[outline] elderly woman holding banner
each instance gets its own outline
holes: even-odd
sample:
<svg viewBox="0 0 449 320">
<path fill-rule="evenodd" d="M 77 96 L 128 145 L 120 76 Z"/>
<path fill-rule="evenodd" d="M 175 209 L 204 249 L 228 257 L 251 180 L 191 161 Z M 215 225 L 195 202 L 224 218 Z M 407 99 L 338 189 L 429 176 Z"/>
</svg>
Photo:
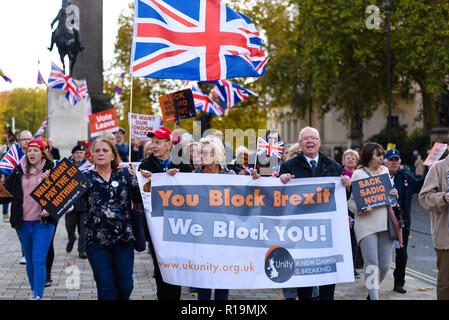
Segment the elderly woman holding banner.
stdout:
<svg viewBox="0 0 449 320">
<path fill-rule="evenodd" d="M 25 155 L 17 166 L 13 170 L 11 174 L 6 181 L 5 188 L 12 194 L 13 198 L 1 198 L 0 203 L 6 203 L 12 201 L 10 224 L 15 229 L 20 239 L 26 261 L 26 270 L 34 300 L 40 300 L 43 296 L 46 279 L 46 259 L 55 228 L 55 221 L 49 214 L 49 213 L 41 208 L 40 204 L 31 197 L 31 193 L 41 182 L 47 178 L 53 166 L 42 139 L 34 139 L 29 142 L 26 148 Z"/>
<path fill-rule="evenodd" d="M 192 173 L 225 174 L 235 174 L 234 170 L 229 170 L 226 165 L 225 149 L 220 139 L 210 135 L 200 140 L 201 160 L 201 164 Z M 212 289 L 204 288 L 198 288 L 198 300 L 211 300 Z M 229 289 L 215 289 L 215 293 L 214 296 L 215 300 L 228 300 Z M 254 170 L 251 174 L 254 180 L 261 176 Z M 168 173 L 173 175 L 180 170 L 177 169 L 171 169 L 175 170 Z"/>
<path fill-rule="evenodd" d="M 380 284 L 387 274 L 391 262 L 392 256 L 393 241 L 390 237 L 387 225 L 388 211 L 387 207 L 380 207 L 372 208 L 368 205 L 367 209 L 362 212 L 358 212 L 353 193 L 348 202 L 348 209 L 355 214 L 354 230 L 357 241 L 360 246 L 365 265 L 365 282 L 369 293 L 368 299 L 375 300 L 379 299 L 378 293 Z M 385 152 L 381 145 L 374 143 L 366 143 L 361 150 L 361 160 L 363 168 L 357 170 L 353 173 L 351 181 L 355 181 L 373 176 L 378 176 L 384 174 L 389 174 L 388 170 L 383 164 L 383 159 Z M 389 192 L 391 196 L 398 196 L 397 189 L 393 189 Z"/>
<path fill-rule="evenodd" d="M 105 138 L 99 138 L 94 142 L 93 153 L 94 169 L 85 173 L 90 185 L 83 197 L 87 202 L 88 214 L 85 222 L 86 226 L 86 253 L 96 282 L 99 300 L 128 300 L 133 289 L 134 247 L 136 239 L 136 230 L 133 230 L 133 220 L 132 201 L 141 201 L 137 182 L 132 171 L 126 168 L 119 168 L 120 158 L 116 146 L 110 141 Z"/>
<path fill-rule="evenodd" d="M 228 170 L 225 164 L 226 162 L 225 151 L 222 143 L 216 136 L 208 136 L 200 140 L 201 160 L 201 164 L 192 172 L 197 173 L 228 174 L 235 174 L 234 170 Z M 212 289 L 198 288 L 198 300 L 211 300 Z M 215 300 L 228 300 L 229 289 L 215 289 L 215 293 L 214 296 Z"/>
</svg>

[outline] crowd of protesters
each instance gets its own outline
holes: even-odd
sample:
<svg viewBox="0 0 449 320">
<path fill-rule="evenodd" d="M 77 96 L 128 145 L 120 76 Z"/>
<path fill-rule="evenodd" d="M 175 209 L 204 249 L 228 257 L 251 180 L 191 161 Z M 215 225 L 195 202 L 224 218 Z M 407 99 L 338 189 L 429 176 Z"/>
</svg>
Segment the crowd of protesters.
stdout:
<svg viewBox="0 0 449 320">
<path fill-rule="evenodd" d="M 449 156 L 426 169 L 420 154 L 414 154 L 410 174 L 401 168 L 401 155 L 397 149 L 386 150 L 379 144 L 372 142 L 340 152 L 335 152 L 332 158 L 321 151 L 320 131 L 311 127 L 302 128 L 297 143 L 284 146 L 282 158 L 262 156 L 253 159 L 250 150 L 240 145 L 234 150 L 223 142 L 223 134 L 218 131 L 197 141 L 188 133 L 171 132 L 168 128 L 162 127 L 148 134 L 149 141 L 132 137 L 130 146 L 125 141 L 126 129 L 120 128 L 114 133 L 104 134 L 92 142 L 79 142 L 74 145 L 69 159 L 86 177 L 89 183 L 88 192 L 64 215 L 68 239 L 66 251 L 71 253 L 78 238 L 78 254 L 81 259 L 88 259 L 97 285 L 98 300 L 129 299 L 133 288 L 134 250 L 142 251 L 142 241 L 146 241 L 154 264 L 158 300 L 180 300 L 182 287 L 163 282 L 147 223 L 136 223 L 136 216 L 144 212 L 136 177 L 136 169 L 149 181 L 144 187 L 145 192 L 151 190 L 151 174 L 165 172 L 171 175 L 181 172 L 250 175 L 256 180 L 261 176 L 278 178 L 286 185 L 291 179 L 317 177 L 339 177 L 347 192 L 348 217 L 355 278 L 361 277 L 356 271 L 358 259 L 363 261 L 365 279 L 373 271 L 378 272 L 377 283 L 367 288 L 367 299 L 379 299 L 379 285 L 385 277 L 390 266 L 393 247 L 396 247 L 396 264 L 394 274 L 394 291 L 404 293 L 407 247 L 411 224 L 411 202 L 414 194 L 418 192 L 421 205 L 431 212 L 432 234 L 437 256 L 438 278 L 438 299 L 449 299 L 449 271 L 448 188 Z M 44 288 L 51 285 L 51 269 L 54 258 L 53 240 L 58 223 L 30 197 L 30 192 L 45 178 L 60 159 L 59 151 L 46 138 L 34 139 L 28 130 L 19 133 L 17 142 L 25 155 L 9 176 L 2 175 L 1 182 L 14 197 L 0 199 L 3 204 L 3 217 L 16 231 L 20 241 L 33 299 L 42 299 Z M 396 198 L 396 205 L 405 215 L 401 241 L 394 241 L 388 232 L 387 218 L 389 207 L 368 208 L 361 212 L 356 208 L 350 182 L 387 173 L 393 186 L 389 196 Z M 312 300 L 334 300 L 335 284 L 317 287 L 285 288 L 283 292 L 286 299 Z M 199 301 L 212 299 L 212 288 L 190 288 L 198 294 Z M 217 289 L 214 296 L 216 300 L 227 300 L 229 291 L 225 289 Z M 267 130 L 266 139 L 282 140 L 278 130 Z M 137 163 L 137 166 L 119 166 L 120 162 Z M 7 205 L 12 201 L 9 218 Z M 183 161 L 174 161 L 178 157 Z"/>
</svg>

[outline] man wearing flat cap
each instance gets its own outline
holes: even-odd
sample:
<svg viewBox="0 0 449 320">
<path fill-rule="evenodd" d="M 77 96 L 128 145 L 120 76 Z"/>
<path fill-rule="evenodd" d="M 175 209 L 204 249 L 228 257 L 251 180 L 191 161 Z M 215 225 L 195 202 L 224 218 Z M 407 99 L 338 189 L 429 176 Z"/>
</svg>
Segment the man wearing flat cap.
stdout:
<svg viewBox="0 0 449 320">
<path fill-rule="evenodd" d="M 400 293 L 407 293 L 404 288 L 405 282 L 405 272 L 407 260 L 407 248 L 410 231 L 411 221 L 411 205 L 414 193 L 419 193 L 422 187 L 425 175 L 420 179 L 414 178 L 402 169 L 400 169 L 401 161 L 401 156 L 399 151 L 395 149 L 389 149 L 385 155 L 385 164 L 388 168 L 391 179 L 392 186 L 398 191 L 398 202 L 406 218 L 405 221 L 405 228 L 402 230 L 403 234 L 403 248 L 396 248 L 396 255 L 394 275 L 394 286 L 393 290 Z"/>
</svg>

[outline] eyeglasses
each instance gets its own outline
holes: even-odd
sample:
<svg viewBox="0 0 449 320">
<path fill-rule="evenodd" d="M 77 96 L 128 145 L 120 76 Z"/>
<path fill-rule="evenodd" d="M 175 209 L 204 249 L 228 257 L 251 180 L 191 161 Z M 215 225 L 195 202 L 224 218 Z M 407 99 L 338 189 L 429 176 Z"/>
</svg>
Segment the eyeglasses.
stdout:
<svg viewBox="0 0 449 320">
<path fill-rule="evenodd" d="M 302 138 L 301 141 L 308 142 L 310 141 L 313 142 L 320 140 L 319 138 L 315 137 L 305 137 L 307 138 Z"/>
</svg>

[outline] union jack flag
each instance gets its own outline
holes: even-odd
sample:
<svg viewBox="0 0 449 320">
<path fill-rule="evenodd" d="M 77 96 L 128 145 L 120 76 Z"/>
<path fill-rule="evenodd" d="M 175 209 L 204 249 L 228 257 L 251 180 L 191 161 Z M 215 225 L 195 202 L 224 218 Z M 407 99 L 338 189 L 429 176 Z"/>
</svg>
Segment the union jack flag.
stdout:
<svg viewBox="0 0 449 320">
<path fill-rule="evenodd" d="M 220 80 L 218 81 L 212 81 L 207 83 L 216 84 L 212 92 L 212 93 L 216 98 L 220 100 L 224 108 L 231 108 L 237 103 L 245 99 L 251 95 L 257 96 L 257 94 L 230 81 L 226 80 Z"/>
<path fill-rule="evenodd" d="M 283 148 L 284 142 L 283 140 L 274 142 L 276 141 L 275 140 L 271 138 L 267 140 L 260 137 L 258 137 L 257 146 L 257 156 L 258 156 L 266 152 L 269 157 L 273 155 L 278 158 L 282 158 Z"/>
<path fill-rule="evenodd" d="M 91 162 L 86 159 L 84 159 L 82 163 L 77 169 L 83 173 L 84 173 L 93 169 L 94 167 L 94 166 Z"/>
<path fill-rule="evenodd" d="M 78 87 L 78 93 L 81 99 L 84 99 L 89 97 L 87 85 L 87 81 L 85 79 Z"/>
<path fill-rule="evenodd" d="M 279 177 L 280 169 L 280 165 L 277 165 L 271 176 L 272 177 L 274 178 Z"/>
<path fill-rule="evenodd" d="M 250 174 L 254 171 L 257 170 L 248 166 L 244 166 L 244 168 L 243 166 L 244 170 Z"/>
<path fill-rule="evenodd" d="M 261 77 L 265 72 L 265 65 L 268 60 L 262 47 L 260 35 L 250 19 L 244 15 L 231 9 L 217 0 L 135 0 L 135 17 L 132 56 L 133 62 L 131 68 L 134 75 L 140 77 L 208 81 L 239 77 Z"/>
<path fill-rule="evenodd" d="M 66 97 L 71 105 L 74 106 L 81 98 L 78 92 L 78 88 L 75 82 L 69 75 L 65 75 L 64 71 L 52 62 L 51 68 L 51 72 L 48 81 L 48 88 L 59 88 L 67 91 Z"/>
<path fill-rule="evenodd" d="M 1 171 L 7 175 L 11 174 L 13 169 L 17 166 L 24 155 L 18 144 L 13 144 L 4 157 L 0 162 L 0 171 Z"/>
<path fill-rule="evenodd" d="M 206 94 L 201 90 L 200 89 L 195 87 L 196 86 L 192 86 L 191 90 L 193 95 L 195 106 L 196 109 L 209 113 L 221 116 L 224 112 L 221 106 L 220 106 L 215 102 Z"/>
<path fill-rule="evenodd" d="M 45 129 L 48 123 L 48 119 L 44 120 L 40 127 L 38 129 L 34 136 L 34 139 L 37 139 L 41 137 L 45 131 Z"/>
</svg>

